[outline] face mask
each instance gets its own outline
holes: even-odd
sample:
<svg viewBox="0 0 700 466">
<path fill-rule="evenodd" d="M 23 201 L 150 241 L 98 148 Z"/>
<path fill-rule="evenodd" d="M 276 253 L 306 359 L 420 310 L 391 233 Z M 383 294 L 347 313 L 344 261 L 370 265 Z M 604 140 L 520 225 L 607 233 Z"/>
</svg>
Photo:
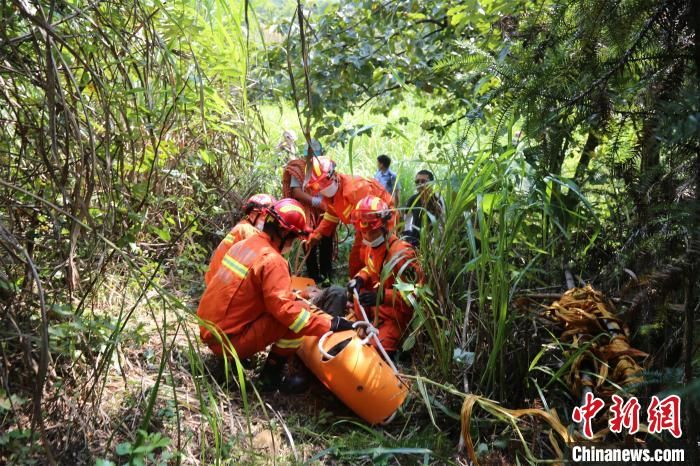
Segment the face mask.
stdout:
<svg viewBox="0 0 700 466">
<path fill-rule="evenodd" d="M 331 185 L 320 191 L 320 194 L 325 197 L 330 198 L 331 198 L 336 194 L 338 189 L 338 185 L 337 181 L 333 181 Z"/>
<path fill-rule="evenodd" d="M 363 238 L 363 244 L 372 248 L 375 248 L 379 246 L 383 243 L 385 239 L 383 235 L 381 235 L 374 240 L 372 241 L 366 240 L 368 239 Z"/>
</svg>

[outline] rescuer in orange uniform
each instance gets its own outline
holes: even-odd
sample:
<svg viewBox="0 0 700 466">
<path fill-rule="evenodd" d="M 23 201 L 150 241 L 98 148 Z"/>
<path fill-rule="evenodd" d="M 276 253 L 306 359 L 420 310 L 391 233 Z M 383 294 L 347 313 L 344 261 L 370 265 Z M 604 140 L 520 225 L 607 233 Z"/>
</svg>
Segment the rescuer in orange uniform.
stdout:
<svg viewBox="0 0 700 466">
<path fill-rule="evenodd" d="M 200 336 L 214 353 L 221 355 L 231 353 L 230 344 L 240 359 L 244 359 L 273 345 L 260 377 L 264 389 L 280 388 L 291 392 L 296 390 L 293 380 L 283 380 L 283 371 L 289 358 L 295 353 L 305 335 L 319 336 L 329 331 L 347 330 L 351 328 L 352 323 L 340 317 L 332 317 L 318 309 L 295 299 L 290 287 L 291 281 L 288 264 L 282 255 L 290 249 L 296 238 L 308 235 L 304 210 L 298 202 L 292 199 L 283 199 L 263 210 L 264 224 L 263 231 L 235 244 L 226 252 L 219 269 L 212 278 L 201 299 L 197 313 L 203 322 L 200 326 Z"/>
<path fill-rule="evenodd" d="M 209 268 L 205 275 L 205 285 L 208 285 L 212 278 L 216 274 L 227 251 L 234 244 L 242 240 L 259 233 L 262 228 L 264 219 L 262 212 L 263 209 L 273 204 L 276 200 L 271 196 L 267 194 L 256 194 L 249 198 L 243 206 L 245 217 L 238 222 L 224 238 L 213 253 Z"/>
<path fill-rule="evenodd" d="M 326 210 L 319 225 L 310 236 L 307 247 L 314 247 L 322 237 L 332 236 L 339 222 L 350 225 L 352 212 L 359 201 L 366 196 L 371 195 L 378 197 L 385 201 L 389 207 L 393 207 L 392 196 L 375 180 L 362 177 L 340 174 L 335 171 L 335 163 L 330 159 L 323 157 L 314 157 L 312 161 L 312 169 L 305 188 L 314 194 L 320 194 L 327 199 Z M 362 244 L 362 232 L 356 228 L 354 242 L 349 257 L 349 274 L 351 278 L 363 267 L 360 251 Z M 395 214 L 392 210 L 386 226 L 389 232 L 393 229 L 395 221 Z"/>
<path fill-rule="evenodd" d="M 362 255 L 364 266 L 347 285 L 351 295 L 354 288 L 358 291 L 361 304 L 367 312 L 370 321 L 375 321 L 379 332 L 379 338 L 386 351 L 392 356 L 398 350 L 400 341 L 412 318 L 413 309 L 409 301 L 415 299 L 412 293 L 403 293 L 393 287 L 399 277 L 403 283 L 418 285 L 422 282 L 423 276 L 414 250 L 409 243 L 398 238 L 388 227 L 392 214 L 390 207 L 385 201 L 375 196 L 367 196 L 360 200 L 353 211 L 352 218 L 356 229 L 362 232 L 364 245 Z M 358 320 L 362 319 L 362 315 L 355 315 Z"/>
<path fill-rule="evenodd" d="M 306 158 L 296 158 L 289 161 L 284 168 L 282 180 L 282 190 L 284 197 L 296 199 L 304 206 L 310 228 L 316 228 L 320 222 L 325 209 L 323 196 L 319 195 L 313 196 L 303 190 L 307 162 Z M 318 246 L 306 250 L 305 262 L 308 277 L 312 279 L 319 284 L 329 284 L 332 278 L 335 237 L 321 237 Z M 321 156 L 323 152 L 323 147 L 317 139 L 311 139 L 309 144 L 305 145 L 304 156 Z"/>
</svg>

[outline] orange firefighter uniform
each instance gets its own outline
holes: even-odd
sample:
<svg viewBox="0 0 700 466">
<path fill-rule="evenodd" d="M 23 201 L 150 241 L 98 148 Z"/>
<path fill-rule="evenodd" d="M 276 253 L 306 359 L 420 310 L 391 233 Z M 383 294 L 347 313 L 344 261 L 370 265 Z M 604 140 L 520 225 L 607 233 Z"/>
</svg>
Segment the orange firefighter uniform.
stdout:
<svg viewBox="0 0 700 466">
<path fill-rule="evenodd" d="M 220 338 L 228 338 L 239 358 L 246 358 L 266 348 L 269 344 L 274 343 L 272 352 L 281 355 L 292 355 L 301 344 L 304 335 L 320 336 L 330 330 L 331 317 L 319 310 L 296 300 L 290 288 L 291 282 L 287 261 L 270 243 L 270 238 L 264 231 L 232 245 L 222 259 L 221 266 L 212 278 L 201 299 L 197 313 L 200 318 L 212 324 L 200 326 L 200 338 L 217 354 L 224 354 Z"/>
<path fill-rule="evenodd" d="M 411 294 L 405 295 L 393 287 L 399 276 L 403 282 L 417 285 L 423 282 L 423 276 L 413 248 L 409 243 L 400 239 L 395 234 L 390 234 L 386 241 L 381 245 L 375 248 L 367 246 L 363 247 L 362 252 L 364 266 L 357 275 L 363 280 L 363 287 L 359 292 L 376 290 L 379 286 L 378 293 L 379 305 L 365 308 L 370 321 L 375 321 L 379 332 L 379 338 L 386 351 L 398 351 L 400 341 L 411 320 L 413 313 L 413 309 L 407 299 L 412 299 Z M 355 311 L 357 321 L 362 319 L 359 311 Z M 388 273 L 385 280 L 381 281 L 383 275 Z M 390 272 L 382 270 L 391 267 Z"/>
<path fill-rule="evenodd" d="M 244 218 L 237 224 L 236 224 L 220 243 L 214 252 L 208 270 L 205 274 L 205 285 L 208 286 L 211 280 L 216 274 L 226 253 L 232 245 L 259 233 L 261 231 L 253 225 L 248 218 Z"/>
<path fill-rule="evenodd" d="M 390 208 L 393 208 L 393 198 L 376 180 L 362 177 L 336 173 L 339 183 L 338 191 L 327 203 L 326 210 L 318 226 L 311 235 L 313 237 L 332 236 L 340 222 L 347 224 L 351 224 L 351 214 L 358 202 L 363 198 L 369 195 L 377 196 L 386 202 Z M 354 242 L 349 255 L 349 272 L 351 278 L 363 267 L 361 254 L 362 240 L 362 235 L 359 229 L 356 229 Z M 388 224 L 389 232 L 393 229 L 396 217 L 395 212 Z"/>
</svg>

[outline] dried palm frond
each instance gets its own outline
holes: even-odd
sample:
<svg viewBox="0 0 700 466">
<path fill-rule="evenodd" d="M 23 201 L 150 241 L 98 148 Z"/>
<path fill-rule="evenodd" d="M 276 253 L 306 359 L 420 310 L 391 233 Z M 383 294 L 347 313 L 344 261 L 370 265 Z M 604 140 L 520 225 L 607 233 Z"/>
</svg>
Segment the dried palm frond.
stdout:
<svg viewBox="0 0 700 466">
<path fill-rule="evenodd" d="M 510 422 L 521 440 L 527 456 L 533 463 L 537 461 L 530 450 L 518 424 L 519 419 L 526 416 L 541 418 L 553 429 L 549 433 L 548 437 L 554 452 L 556 452 L 559 459 L 563 461 L 563 455 L 554 435 L 555 431 L 566 444 L 573 442 L 573 437 L 560 420 L 555 410 L 546 411 L 542 409 L 529 408 L 523 409 L 508 409 L 501 406 L 496 402 L 473 394 L 467 394 L 461 408 L 461 436 L 470 459 L 474 465 L 478 466 L 479 464 L 470 433 L 470 427 L 474 406 L 477 405 L 500 420 Z"/>
<path fill-rule="evenodd" d="M 572 392 L 580 397 L 584 386 L 588 386 L 601 396 L 609 397 L 620 388 L 630 387 L 642 381 L 642 366 L 637 362 L 649 356 L 645 353 L 630 346 L 624 324 L 616 315 L 613 303 L 600 292 L 587 285 L 585 288 L 574 288 L 567 291 L 545 311 L 545 316 L 565 326 L 560 340 L 570 342 L 574 350 L 587 345 L 587 350 L 579 352 L 571 366 L 568 378 Z M 584 367 L 596 374 L 596 381 L 583 375 Z"/>
</svg>

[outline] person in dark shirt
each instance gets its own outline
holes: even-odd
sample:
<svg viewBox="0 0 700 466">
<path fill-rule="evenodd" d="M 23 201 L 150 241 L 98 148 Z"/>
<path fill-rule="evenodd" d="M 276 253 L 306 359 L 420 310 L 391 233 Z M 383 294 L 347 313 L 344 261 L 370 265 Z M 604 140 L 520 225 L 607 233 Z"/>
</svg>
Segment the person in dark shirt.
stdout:
<svg viewBox="0 0 700 466">
<path fill-rule="evenodd" d="M 419 246 L 421 228 L 423 227 L 424 217 L 427 217 L 427 225 L 429 229 L 444 218 L 445 210 L 445 205 L 443 199 L 437 194 L 433 192 L 431 185 L 434 180 L 434 174 L 428 170 L 420 170 L 415 176 L 416 193 L 409 198 L 405 207 L 404 224 L 404 230 L 401 237 L 415 247 Z"/>
</svg>

